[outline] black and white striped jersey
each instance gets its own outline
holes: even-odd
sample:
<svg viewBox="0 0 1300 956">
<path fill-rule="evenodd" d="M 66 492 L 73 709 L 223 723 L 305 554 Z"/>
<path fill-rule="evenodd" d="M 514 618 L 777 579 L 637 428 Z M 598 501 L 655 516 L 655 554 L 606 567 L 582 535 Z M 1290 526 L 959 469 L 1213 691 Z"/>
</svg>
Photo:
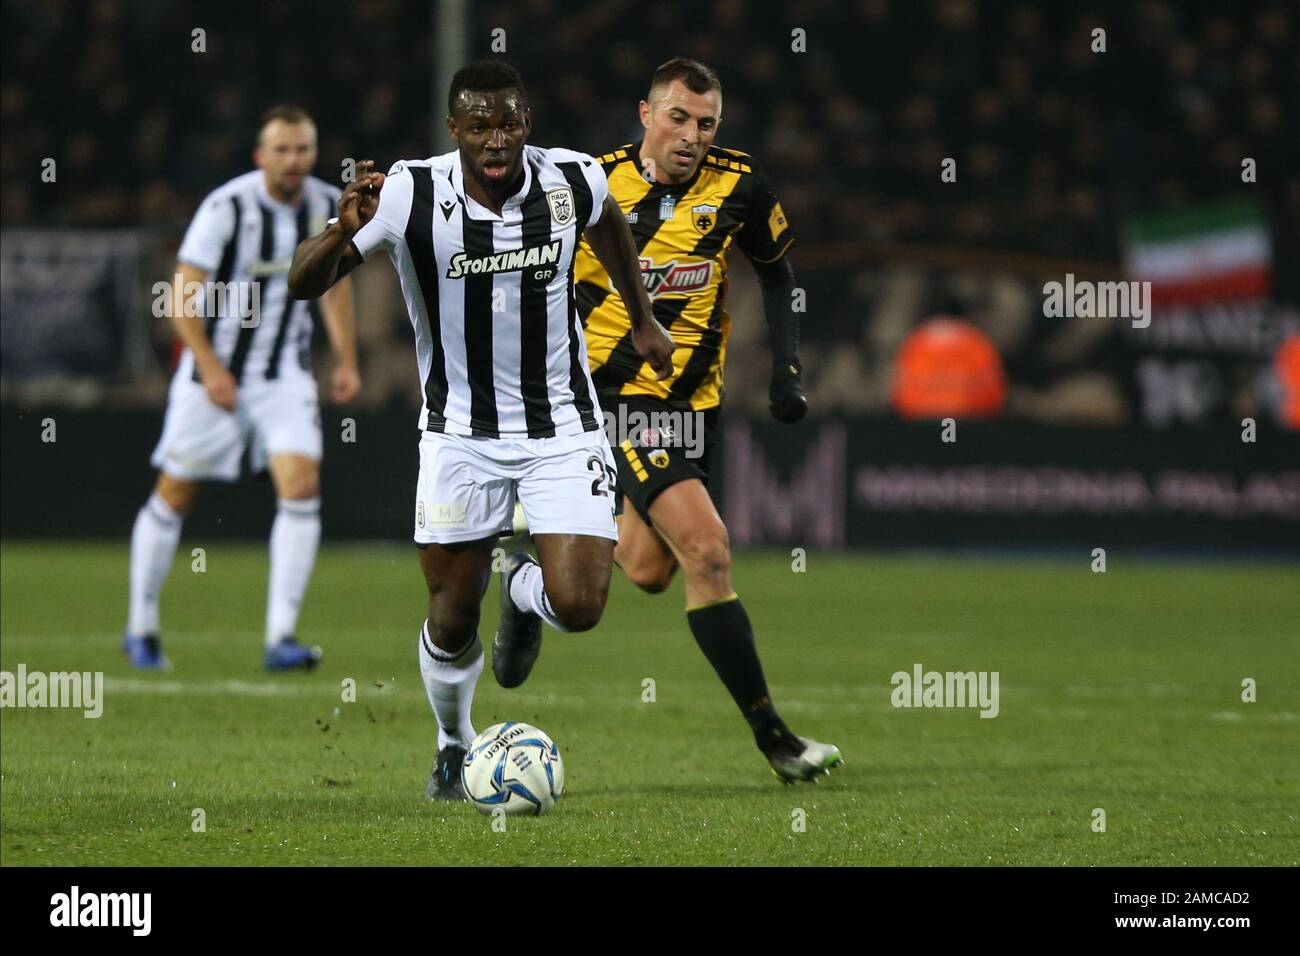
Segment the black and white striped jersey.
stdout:
<svg viewBox="0 0 1300 956">
<path fill-rule="evenodd" d="M 295 249 L 300 241 L 320 232 L 335 212 L 340 189 L 311 176 L 304 179 L 300 203 L 294 208 L 272 198 L 259 169 L 233 179 L 206 196 L 187 231 L 177 256 L 180 262 L 206 271 L 203 307 L 206 329 L 217 355 L 241 384 L 278 378 L 290 369 L 309 369 L 311 333 L 318 303 L 289 299 L 287 276 Z M 195 375 L 192 355 L 186 348 L 177 374 Z"/>
<path fill-rule="evenodd" d="M 363 258 L 379 248 L 387 251 L 397 271 L 414 331 L 423 394 L 420 428 L 458 435 L 513 438 L 567 436 L 600 428 L 600 413 L 588 369 L 586 349 L 576 309 L 572 277 L 574 252 L 584 229 L 598 220 L 608 190 L 604 173 L 590 155 L 565 149 L 524 146 L 522 188 L 506 201 L 499 217 L 466 195 L 459 152 L 394 164 L 384 184 L 376 214 L 355 236 L 352 243 Z"/>
</svg>

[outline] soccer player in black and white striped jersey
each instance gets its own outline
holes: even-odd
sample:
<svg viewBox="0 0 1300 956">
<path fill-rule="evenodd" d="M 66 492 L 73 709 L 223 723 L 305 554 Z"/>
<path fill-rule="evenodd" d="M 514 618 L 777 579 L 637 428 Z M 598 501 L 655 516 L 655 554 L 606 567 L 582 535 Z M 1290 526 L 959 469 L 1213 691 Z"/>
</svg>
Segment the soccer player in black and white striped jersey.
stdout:
<svg viewBox="0 0 1300 956">
<path fill-rule="evenodd" d="M 290 275 L 290 292 L 299 297 L 318 297 L 374 251 L 386 251 L 397 270 L 415 335 L 422 394 L 420 454 L 414 533 L 429 594 L 429 613 L 417 641 L 421 670 L 439 728 L 438 750 L 427 793 L 430 798 L 461 799 L 460 767 L 474 732 L 470 717 L 472 694 L 484 661 L 476 627 L 497 540 L 512 533 L 516 495 L 527 517 L 541 563 L 522 553 L 511 555 L 502 573 L 501 620 L 494 643 L 493 670 L 503 687 L 522 683 L 539 651 L 542 621 L 562 631 L 587 631 L 599 622 L 607 596 L 617 532 L 613 515 L 615 470 L 590 374 L 573 292 L 573 254 L 584 235 L 627 304 L 635 349 L 662 379 L 671 372 L 672 340 L 652 316 L 630 229 L 608 193 L 605 176 L 590 155 L 525 145 L 533 122 L 520 76 L 500 61 L 481 61 L 458 70 L 449 91 L 447 128 L 459 148 L 431 159 L 397 162 L 385 177 L 368 160 L 340 198 L 338 221 L 298 247 Z"/>
<path fill-rule="evenodd" d="M 309 114 L 295 106 L 279 106 L 263 115 L 254 156 L 258 169 L 235 178 L 208 195 L 196 213 L 179 250 L 169 316 L 185 347 L 171 385 L 163 433 L 151 461 L 159 470 L 154 492 L 137 516 L 132 535 L 129 615 L 124 648 L 133 666 L 152 669 L 167 668 L 159 637 L 159 596 L 177 549 L 183 519 L 191 511 L 201 480 L 237 481 L 244 452 L 249 451 L 254 472 L 269 468 L 279 503 L 271 534 L 265 665 L 270 670 L 314 667 L 321 655 L 319 648 L 303 645 L 295 637 L 298 612 L 313 568 L 320 537 L 318 474 L 322 443 L 317 388 L 308 363 L 313 320 L 321 315 L 336 358 L 331 397 L 336 402 L 349 402 L 359 390 L 351 283 L 336 287 L 317 307 L 290 299 L 286 279 L 290 257 L 297 243 L 322 227 L 335 210 L 341 190 L 309 175 L 317 156 L 317 132 Z"/>
</svg>

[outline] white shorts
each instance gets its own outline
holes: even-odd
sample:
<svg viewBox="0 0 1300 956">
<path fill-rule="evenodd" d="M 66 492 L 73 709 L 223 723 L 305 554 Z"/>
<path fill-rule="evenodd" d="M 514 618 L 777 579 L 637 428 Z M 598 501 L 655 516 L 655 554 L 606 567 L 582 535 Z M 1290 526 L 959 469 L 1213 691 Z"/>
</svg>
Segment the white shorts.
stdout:
<svg viewBox="0 0 1300 956">
<path fill-rule="evenodd" d="M 293 453 L 320 461 L 323 447 L 316 382 L 306 371 L 269 381 L 249 383 L 238 388 L 234 413 L 211 403 L 202 384 L 193 381 L 184 363 L 172 381 L 161 438 L 150 460 L 155 467 L 171 476 L 187 480 L 238 480 L 244 448 L 248 447 L 252 472 L 264 471 L 270 454 Z"/>
<path fill-rule="evenodd" d="M 419 442 L 420 466 L 417 486 L 414 539 L 418 544 L 464 542 L 512 534 L 516 495 L 521 503 L 532 534 L 578 534 L 618 540 L 614 514 L 616 475 L 614 460 L 603 429 L 577 435 L 547 438 L 494 439 L 424 432 Z"/>
</svg>

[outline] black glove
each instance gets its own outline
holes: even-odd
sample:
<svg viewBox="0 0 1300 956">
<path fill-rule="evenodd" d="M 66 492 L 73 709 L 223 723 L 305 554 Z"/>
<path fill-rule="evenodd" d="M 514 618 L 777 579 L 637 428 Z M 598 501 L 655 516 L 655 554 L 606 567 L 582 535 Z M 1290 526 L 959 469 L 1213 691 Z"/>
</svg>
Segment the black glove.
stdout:
<svg viewBox="0 0 1300 956">
<path fill-rule="evenodd" d="M 801 370 L 798 359 L 778 363 L 773 371 L 769 392 L 771 414 L 777 420 L 783 423 L 795 423 L 804 418 L 807 412 L 807 401 L 802 389 Z"/>
</svg>

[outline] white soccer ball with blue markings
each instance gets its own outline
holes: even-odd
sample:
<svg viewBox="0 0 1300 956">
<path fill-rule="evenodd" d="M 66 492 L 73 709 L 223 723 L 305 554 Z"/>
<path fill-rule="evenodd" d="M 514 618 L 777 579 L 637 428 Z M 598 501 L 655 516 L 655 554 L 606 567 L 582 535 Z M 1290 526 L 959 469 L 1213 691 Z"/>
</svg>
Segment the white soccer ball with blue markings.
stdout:
<svg viewBox="0 0 1300 956">
<path fill-rule="evenodd" d="M 517 722 L 504 722 L 489 727 L 474 739 L 465 757 L 462 770 L 462 782 L 467 798 L 481 813 L 490 814 L 499 808 L 510 814 L 540 815 L 549 811 L 564 790 L 564 768 L 558 747 L 546 733 L 531 725 Z"/>
</svg>

